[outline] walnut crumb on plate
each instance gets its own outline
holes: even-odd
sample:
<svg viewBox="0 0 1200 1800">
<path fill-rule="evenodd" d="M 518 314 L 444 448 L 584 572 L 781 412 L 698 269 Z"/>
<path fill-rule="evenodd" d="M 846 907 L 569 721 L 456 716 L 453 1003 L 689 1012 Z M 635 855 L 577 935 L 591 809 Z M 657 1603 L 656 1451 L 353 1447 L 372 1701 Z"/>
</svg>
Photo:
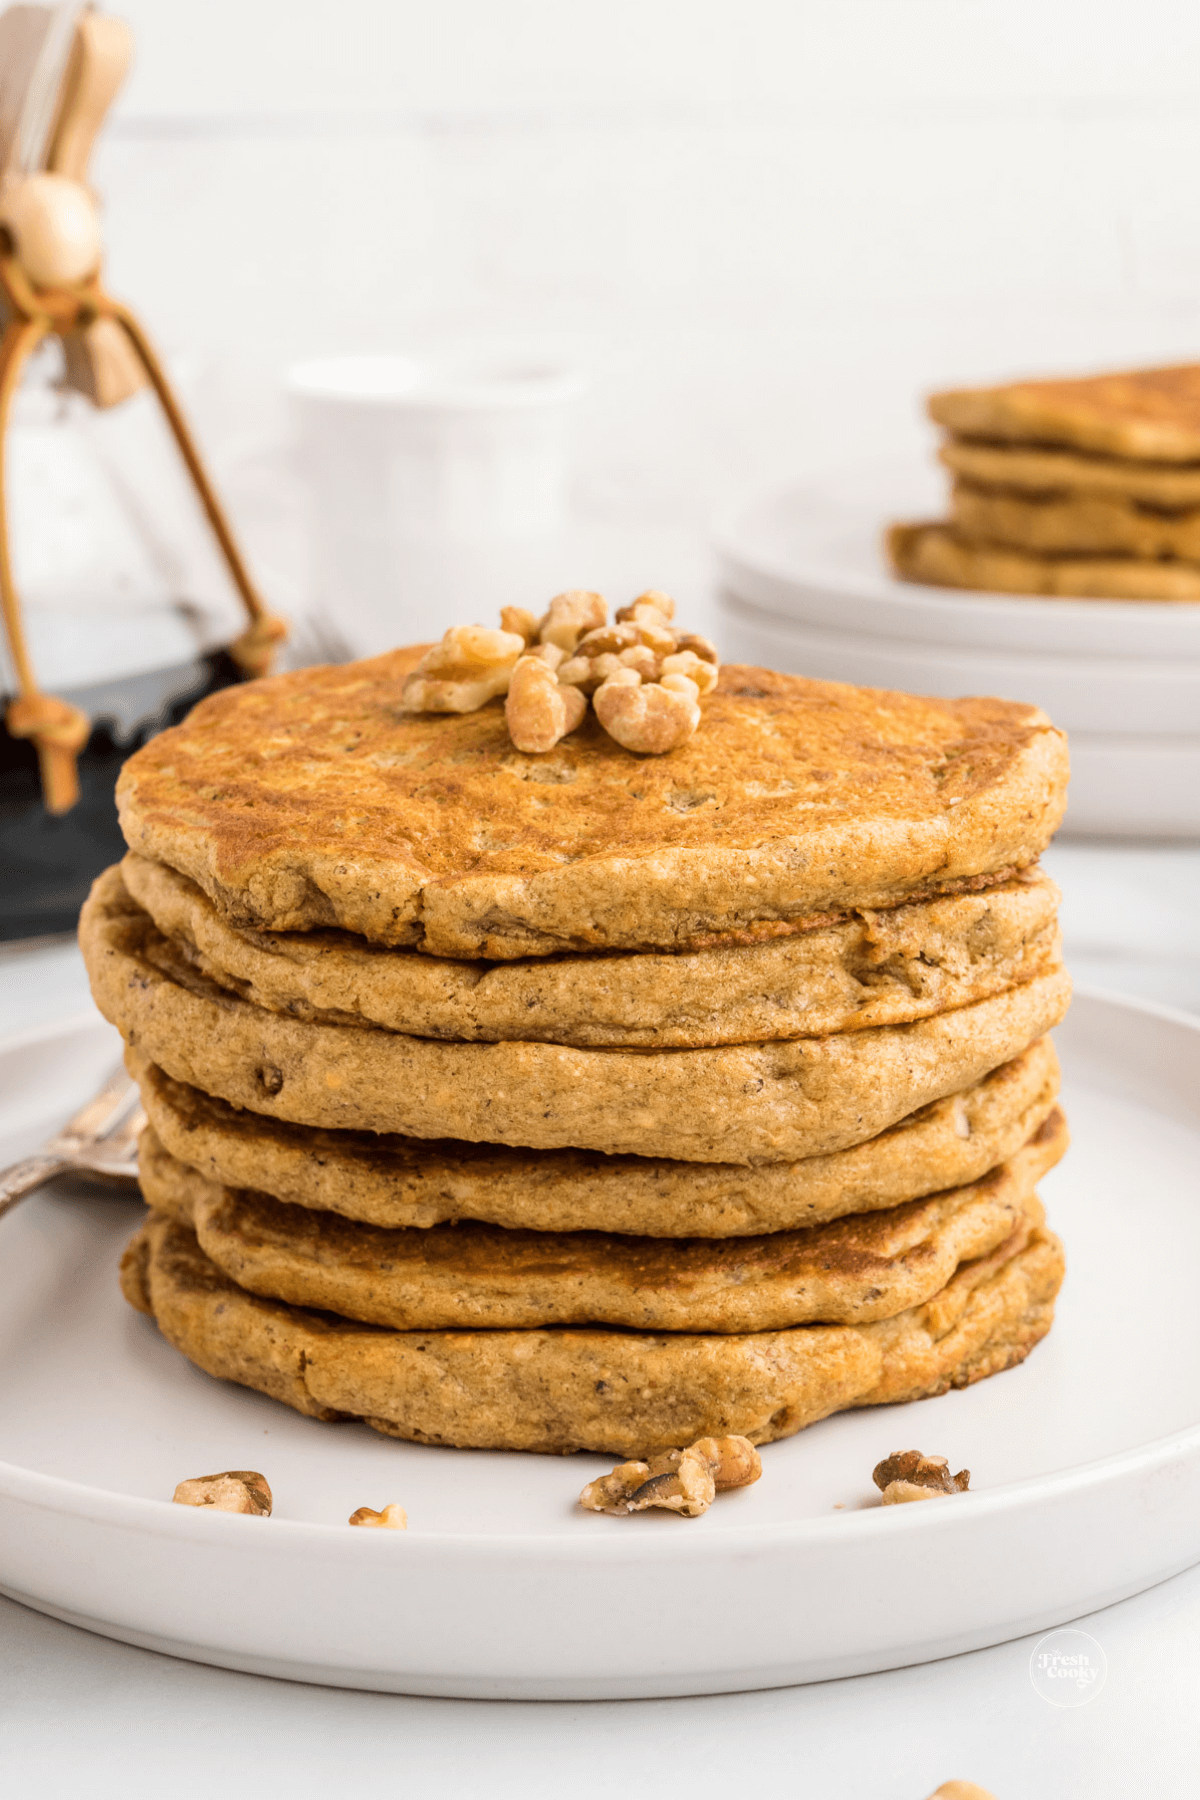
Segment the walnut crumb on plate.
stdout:
<svg viewBox="0 0 1200 1800">
<path fill-rule="evenodd" d="M 937 1456 L 929 1457 L 916 1450 L 893 1453 L 877 1465 L 873 1472 L 873 1480 L 882 1493 L 882 1504 L 894 1504 L 931 1499 L 939 1496 L 968 1491 L 970 1472 L 964 1469 L 951 1477 L 947 1458 Z"/>
</svg>

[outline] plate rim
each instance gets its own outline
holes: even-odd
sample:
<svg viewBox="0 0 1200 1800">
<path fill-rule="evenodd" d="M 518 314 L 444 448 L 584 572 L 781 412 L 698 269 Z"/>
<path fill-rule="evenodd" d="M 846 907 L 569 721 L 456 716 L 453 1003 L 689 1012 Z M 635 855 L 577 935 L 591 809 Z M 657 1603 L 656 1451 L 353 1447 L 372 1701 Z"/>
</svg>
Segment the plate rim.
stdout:
<svg viewBox="0 0 1200 1800">
<path fill-rule="evenodd" d="M 844 625 L 774 611 L 764 603 L 728 587 L 716 597 L 718 612 L 745 615 L 751 625 L 778 633 L 822 634 L 838 644 L 850 637 L 879 652 L 931 659 L 941 665 L 965 662 L 1010 666 L 1014 670 L 1035 667 L 1042 678 L 1083 677 L 1115 682 L 1127 680 L 1131 670 L 1140 681 L 1164 681 L 1200 688 L 1200 663 L 1163 650 L 1141 657 L 1091 650 L 1086 647 L 1028 650 L 1014 644 L 934 642 L 898 633 L 890 636 L 862 624 Z M 940 591 L 907 582 L 903 587 L 919 594 L 937 595 Z M 1155 603 L 1123 602 L 1141 608 Z M 820 578 L 814 566 L 814 588 Z M 952 590 L 957 594 L 969 594 L 972 590 Z M 1091 603 L 1063 602 L 1071 606 Z"/>
<path fill-rule="evenodd" d="M 886 603 L 908 599 L 949 615 L 960 612 L 964 603 L 997 621 L 1028 620 L 1030 606 L 1037 605 L 1037 616 L 1064 622 L 1118 621 L 1165 625 L 1187 619 L 1200 638 L 1200 601 L 1188 602 L 1089 597 L 1074 598 L 1013 594 L 995 590 L 949 589 L 926 583 L 901 583 L 881 570 L 871 577 L 854 576 L 832 564 L 814 560 L 803 577 L 754 544 L 748 521 L 752 515 L 804 496 L 810 505 L 819 504 L 823 485 L 815 476 L 798 476 L 766 488 L 752 490 L 725 504 L 714 517 L 708 536 L 726 578 L 731 567 L 799 589 L 821 587 L 835 594 Z M 845 478 L 853 472 L 848 467 L 841 472 Z"/>
</svg>

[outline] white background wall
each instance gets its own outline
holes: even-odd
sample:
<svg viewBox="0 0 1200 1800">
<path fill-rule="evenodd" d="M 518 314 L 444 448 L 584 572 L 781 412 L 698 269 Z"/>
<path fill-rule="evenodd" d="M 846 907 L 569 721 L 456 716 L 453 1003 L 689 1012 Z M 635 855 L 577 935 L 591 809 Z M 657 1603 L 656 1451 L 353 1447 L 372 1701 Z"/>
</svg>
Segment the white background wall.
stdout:
<svg viewBox="0 0 1200 1800">
<path fill-rule="evenodd" d="M 724 497 L 783 475 L 924 446 L 918 396 L 936 384 L 1200 354 L 1200 6 L 1189 0 L 501 0 L 112 0 L 136 30 L 139 60 L 95 166 L 106 199 L 112 287 L 137 303 L 163 343 L 197 356 L 199 413 L 245 531 L 273 561 L 298 559 L 277 375 L 292 356 L 338 349 L 421 349 L 464 334 L 504 344 L 547 345 L 589 366 L 595 377 L 578 444 L 576 495 L 581 512 L 644 545 L 648 583 L 703 586 L 705 525 Z"/>
</svg>

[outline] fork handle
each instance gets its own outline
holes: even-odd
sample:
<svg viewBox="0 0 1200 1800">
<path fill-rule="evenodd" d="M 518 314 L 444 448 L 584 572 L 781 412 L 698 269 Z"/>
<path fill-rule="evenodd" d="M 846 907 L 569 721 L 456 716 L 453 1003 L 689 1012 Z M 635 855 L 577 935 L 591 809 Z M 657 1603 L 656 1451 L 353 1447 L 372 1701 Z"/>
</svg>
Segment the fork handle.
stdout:
<svg viewBox="0 0 1200 1800">
<path fill-rule="evenodd" d="M 71 1166 L 60 1157 L 44 1153 L 36 1153 L 4 1171 L 0 1178 L 0 1218 L 22 1199 L 49 1180 Z"/>
</svg>

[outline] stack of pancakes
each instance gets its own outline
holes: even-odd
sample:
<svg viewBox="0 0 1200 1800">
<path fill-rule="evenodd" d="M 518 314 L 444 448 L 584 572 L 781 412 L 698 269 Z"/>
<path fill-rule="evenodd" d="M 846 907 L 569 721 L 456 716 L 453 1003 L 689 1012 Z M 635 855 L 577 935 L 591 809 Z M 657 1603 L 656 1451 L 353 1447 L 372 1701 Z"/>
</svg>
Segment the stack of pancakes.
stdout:
<svg viewBox="0 0 1200 1800">
<path fill-rule="evenodd" d="M 1056 596 L 1200 601 L 1200 364 L 1086 378 L 937 393 L 929 402 L 930 416 L 948 432 L 939 456 L 954 477 L 949 522 L 895 525 L 886 542 L 893 569 L 902 579 L 965 588 Z"/>
<path fill-rule="evenodd" d="M 97 1003 L 122 1031 L 148 1114 L 140 1177 L 151 1211 L 123 1263 L 124 1291 L 195 1364 L 324 1419 L 357 1418 L 392 1436 L 445 1445 L 637 1454 L 736 1432 L 765 1443 L 839 1409 L 937 1394 L 1018 1363 L 1049 1327 L 1063 1262 L 1033 1189 L 1066 1146 L 1049 1031 L 1067 1006 L 1052 884 L 1036 864 L 1065 806 L 1066 745 L 1036 709 L 993 700 L 933 701 L 727 666 L 694 738 L 663 758 L 633 757 L 591 720 L 545 755 L 515 751 L 498 700 L 468 715 L 406 715 L 397 702 L 418 650 L 287 675 L 217 694 L 127 763 L 118 792 L 130 854 L 96 883 L 80 928 Z"/>
</svg>

